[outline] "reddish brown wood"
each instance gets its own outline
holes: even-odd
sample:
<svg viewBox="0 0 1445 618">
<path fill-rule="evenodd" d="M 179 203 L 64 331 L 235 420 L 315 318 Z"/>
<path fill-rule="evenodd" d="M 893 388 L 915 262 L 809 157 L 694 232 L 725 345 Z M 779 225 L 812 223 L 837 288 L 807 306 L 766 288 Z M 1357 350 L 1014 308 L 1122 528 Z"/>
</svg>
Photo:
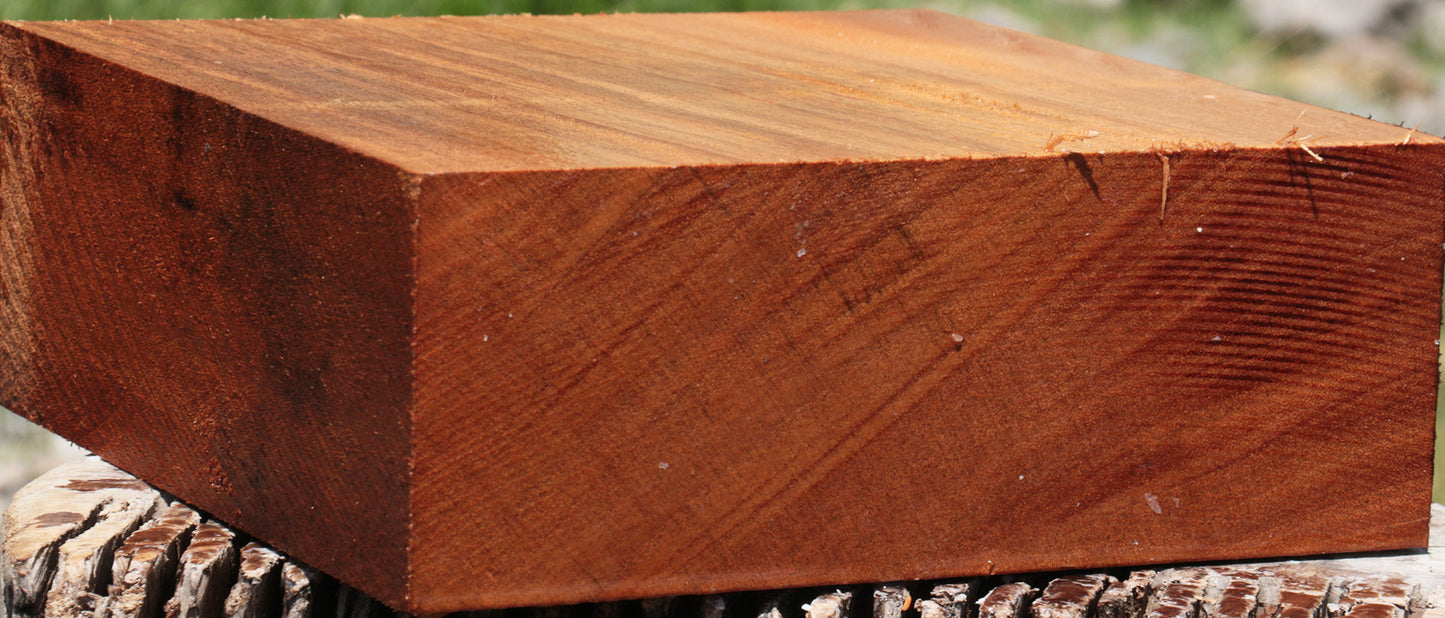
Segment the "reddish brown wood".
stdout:
<svg viewBox="0 0 1445 618">
<path fill-rule="evenodd" d="M 1401 129 L 930 12 L 191 22 L 11 23 L 0 28 L 0 119 L 4 132 L 0 241 L 0 401 L 228 522 L 393 605 L 417 612 L 1034 570 L 1408 547 L 1424 544 L 1436 372 L 1445 142 Z"/>
<path fill-rule="evenodd" d="M 751 592 L 453 614 L 454 618 L 493 618 L 503 612 L 534 618 L 680 618 L 738 616 L 769 618 L 974 618 L 1005 615 L 1020 618 L 1145 618 L 1150 615 L 1201 618 L 1270 618 L 1283 612 L 1315 618 L 1442 618 L 1445 607 L 1445 505 L 1432 506 L 1431 550 L 1267 563 L 1233 563 L 1135 572 L 1122 582 L 1102 573 L 1065 575 L 1042 573 L 1003 577 L 1028 581 L 1000 585 L 1000 577 L 851 587 L 849 593 L 836 589 Z M 4 515 L 5 525 L 0 526 L 0 618 L 100 618 L 111 616 L 129 590 L 121 586 L 105 587 L 110 578 L 83 573 L 72 549 L 113 533 L 116 503 L 145 508 L 160 497 L 143 483 L 94 457 L 53 470 L 20 490 Z M 176 580 L 175 592 L 165 603 L 165 618 L 248 615 L 283 617 L 408 618 L 351 588 L 338 589 L 328 577 L 256 543 L 248 543 L 235 561 L 238 540 L 222 526 L 209 521 L 197 527 L 179 561 L 154 561 L 147 579 Z M 154 546 L 157 528 L 170 511 L 160 504 L 126 546 Z M 55 526 L 56 521 L 73 522 L 75 513 L 92 512 L 100 495 L 111 501 L 98 514 L 75 525 Z M 111 544 L 95 554 L 103 563 L 126 558 Z M 206 609 L 227 593 L 230 610 Z M 59 563 L 53 562 L 55 542 L 62 542 Z"/>
</svg>

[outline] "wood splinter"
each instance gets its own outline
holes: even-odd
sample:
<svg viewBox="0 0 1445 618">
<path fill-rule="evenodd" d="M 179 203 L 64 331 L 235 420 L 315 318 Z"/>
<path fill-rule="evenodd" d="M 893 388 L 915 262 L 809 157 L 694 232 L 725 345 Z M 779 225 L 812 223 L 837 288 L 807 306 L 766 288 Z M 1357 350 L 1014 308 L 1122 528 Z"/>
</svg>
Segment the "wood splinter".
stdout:
<svg viewBox="0 0 1445 618">
<path fill-rule="evenodd" d="M 1418 123 L 1408 131 L 1403 139 L 1401 143 L 1402 146 L 1409 144 L 1412 138 L 1418 131 L 1420 123 Z"/>
<path fill-rule="evenodd" d="M 1306 142 L 1318 139 L 1318 136 L 1311 134 L 1300 137 L 1295 137 L 1299 131 L 1298 120 L 1303 117 L 1305 111 L 1302 111 L 1296 119 L 1296 124 L 1282 137 L 1276 141 L 1276 145 L 1285 146 L 1297 146 L 1307 154 L 1319 162 L 1323 163 L 1324 159 L 1306 145 Z M 1408 142 L 1408 135 L 1406 139 Z"/>
<path fill-rule="evenodd" d="M 1162 174 L 1161 197 L 1159 218 L 1161 226 L 1164 222 L 1168 198 L 1169 187 L 1171 175 L 1169 155 L 1161 152 L 1157 154 L 1161 162 L 1162 168 Z"/>
<path fill-rule="evenodd" d="M 1098 136 L 1102 133 L 1096 130 L 1085 130 L 1085 131 L 1065 133 L 1061 134 L 1051 134 L 1049 139 L 1046 143 L 1045 150 L 1051 152 L 1057 147 L 1065 142 L 1081 141 L 1093 138 Z"/>
</svg>

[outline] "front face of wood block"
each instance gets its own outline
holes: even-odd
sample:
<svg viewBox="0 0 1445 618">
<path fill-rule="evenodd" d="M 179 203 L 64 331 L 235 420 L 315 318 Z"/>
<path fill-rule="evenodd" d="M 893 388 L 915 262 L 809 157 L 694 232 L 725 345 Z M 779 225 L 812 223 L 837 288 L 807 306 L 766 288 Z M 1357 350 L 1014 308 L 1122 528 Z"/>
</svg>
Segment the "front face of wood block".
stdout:
<svg viewBox="0 0 1445 618">
<path fill-rule="evenodd" d="M 4 255 L 4 342 L 0 349 L 0 395 L 7 406 L 214 513 L 303 555 L 320 555 L 342 545 L 368 559 L 329 563 L 327 567 L 384 595 L 405 570 L 407 383 L 410 326 L 407 215 L 401 174 L 186 92 L 10 29 L 3 40 L 5 155 L 0 240 Z"/>
<path fill-rule="evenodd" d="M 1408 547 L 1425 542 L 1438 345 L 1445 142 L 1399 129 L 928 12 L 0 25 L 4 161 L 0 172 L 0 401 L 251 534 L 394 605 L 420 613 L 716 591 Z"/>
<path fill-rule="evenodd" d="M 1429 477 L 1436 330 L 1442 151 L 1332 150 L 1323 166 L 1299 151 L 1190 152 L 1172 159 L 1170 208 L 1159 222 L 1160 159 L 1152 153 L 1017 160 L 790 165 L 434 178 L 422 187 L 419 268 L 414 593 L 446 609 L 474 602 L 513 604 L 952 575 L 1356 550 L 1418 544 Z M 1431 185 L 1390 181 L 1402 168 L 1435 178 Z M 484 538 L 459 540 L 454 526 L 464 520 Z"/>
</svg>

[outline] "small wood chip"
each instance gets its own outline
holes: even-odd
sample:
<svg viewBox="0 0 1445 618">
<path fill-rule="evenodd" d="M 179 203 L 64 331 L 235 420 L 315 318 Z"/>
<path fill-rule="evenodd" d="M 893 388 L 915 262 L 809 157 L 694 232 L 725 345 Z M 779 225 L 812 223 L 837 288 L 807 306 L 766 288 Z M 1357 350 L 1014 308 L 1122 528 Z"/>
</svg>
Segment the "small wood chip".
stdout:
<svg viewBox="0 0 1445 618">
<path fill-rule="evenodd" d="M 1341 598 L 1334 604 L 1342 611 L 1341 615 L 1346 618 L 1407 618 L 1412 609 L 1416 609 L 1422 612 L 1425 608 L 1412 608 L 1412 599 L 1421 597 L 1421 587 L 1417 584 L 1411 584 L 1397 577 L 1383 576 L 1374 576 L 1349 580 L 1339 587 Z"/>
<path fill-rule="evenodd" d="M 1050 582 L 1030 607 L 1031 615 L 1035 618 L 1087 618 L 1103 591 L 1116 582 L 1116 578 L 1101 574 L 1060 577 Z"/>
<path fill-rule="evenodd" d="M 818 596 L 809 603 L 801 606 L 805 613 L 806 618 L 847 618 L 852 603 L 852 593 L 839 591 L 832 593 L 828 593 Z"/>
<path fill-rule="evenodd" d="M 1145 612 L 1146 618 L 1197 618 L 1200 614 L 1200 603 L 1204 596 L 1209 573 L 1202 569 L 1188 568 L 1184 569 L 1170 569 L 1157 574 L 1152 585 L 1157 592 L 1150 600 Z"/>
<path fill-rule="evenodd" d="M 116 552 L 113 564 L 108 607 L 109 615 L 115 618 L 153 618 L 159 615 L 175 583 L 176 567 L 182 551 L 201 519 L 198 513 L 181 503 L 174 503 L 161 512 L 156 519 L 147 522 L 127 538 Z"/>
<path fill-rule="evenodd" d="M 1298 573 L 1292 573 L 1279 579 L 1278 596 L 1278 607 L 1271 612 L 1274 618 L 1321 618 L 1326 612 L 1327 597 L 1331 590 L 1331 583 L 1324 576 Z"/>
<path fill-rule="evenodd" d="M 1259 581 L 1258 574 L 1247 570 L 1227 569 L 1209 577 L 1201 607 L 1202 614 L 1207 618 L 1255 618 L 1261 607 L 1258 600 L 1259 592 Z"/>
<path fill-rule="evenodd" d="M 240 553 L 240 568 L 237 580 L 224 601 L 224 617 L 229 618 L 265 618 L 272 615 L 281 602 L 281 591 L 280 576 L 282 557 L 266 546 L 252 542 L 243 547 Z"/>
<path fill-rule="evenodd" d="M 325 575 L 311 568 L 288 560 L 281 566 L 282 609 L 282 618 L 309 618 L 314 615 L 320 617 L 329 608 L 321 601 L 335 598 L 335 582 Z"/>
<path fill-rule="evenodd" d="M 1128 578 L 1111 585 L 1102 593 L 1097 603 L 1096 611 L 1099 618 L 1142 618 L 1154 589 L 1152 583 L 1156 573 L 1150 570 L 1133 571 Z"/>
<path fill-rule="evenodd" d="M 211 618 L 220 615 L 225 603 L 237 562 L 234 533 L 223 525 L 215 522 L 207 522 L 198 526 L 190 544 L 180 558 L 178 579 L 174 595 L 165 607 L 166 618 Z"/>
<path fill-rule="evenodd" d="M 912 597 L 906 588 L 895 585 L 877 586 L 873 593 L 873 618 L 902 618 L 903 614 L 912 607 Z"/>
<path fill-rule="evenodd" d="M 1026 618 L 1025 611 L 1037 592 L 1034 588 L 1023 582 L 1016 582 L 999 586 L 979 601 L 979 618 Z"/>
<path fill-rule="evenodd" d="M 922 600 L 916 604 L 921 618 L 969 618 L 970 601 L 976 594 L 977 587 L 974 582 L 938 585 L 933 588 L 928 599 Z"/>
</svg>

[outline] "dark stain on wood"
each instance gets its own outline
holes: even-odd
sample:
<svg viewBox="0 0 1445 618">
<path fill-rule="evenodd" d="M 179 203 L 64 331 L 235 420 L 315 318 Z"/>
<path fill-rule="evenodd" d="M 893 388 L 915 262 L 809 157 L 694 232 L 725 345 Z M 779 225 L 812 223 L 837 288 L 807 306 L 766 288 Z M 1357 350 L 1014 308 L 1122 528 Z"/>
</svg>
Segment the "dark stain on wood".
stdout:
<svg viewBox="0 0 1445 618">
<path fill-rule="evenodd" d="M 96 491 L 112 489 L 133 490 L 143 490 L 148 489 L 148 485 L 138 480 L 114 479 L 78 479 L 67 482 L 62 488 L 74 491 Z"/>
<path fill-rule="evenodd" d="M 64 526 L 71 526 L 85 521 L 87 517 L 84 514 L 71 512 L 53 512 L 42 515 L 35 520 L 35 525 L 42 528 Z"/>
</svg>

